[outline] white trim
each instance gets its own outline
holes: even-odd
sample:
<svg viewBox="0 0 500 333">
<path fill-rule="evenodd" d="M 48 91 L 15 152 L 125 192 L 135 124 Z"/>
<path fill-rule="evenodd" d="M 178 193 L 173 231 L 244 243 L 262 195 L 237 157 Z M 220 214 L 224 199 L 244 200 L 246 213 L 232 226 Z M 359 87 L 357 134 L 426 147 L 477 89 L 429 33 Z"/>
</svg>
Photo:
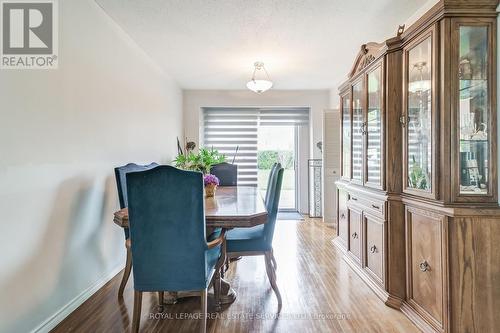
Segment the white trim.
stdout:
<svg viewBox="0 0 500 333">
<path fill-rule="evenodd" d="M 123 264 L 114 269 L 107 275 L 103 277 L 94 284 L 85 290 L 55 313 L 34 329 L 30 333 L 43 333 L 48 332 L 54 328 L 63 320 L 70 314 L 74 311 L 87 300 L 95 293 L 114 277 L 123 269 Z"/>
</svg>

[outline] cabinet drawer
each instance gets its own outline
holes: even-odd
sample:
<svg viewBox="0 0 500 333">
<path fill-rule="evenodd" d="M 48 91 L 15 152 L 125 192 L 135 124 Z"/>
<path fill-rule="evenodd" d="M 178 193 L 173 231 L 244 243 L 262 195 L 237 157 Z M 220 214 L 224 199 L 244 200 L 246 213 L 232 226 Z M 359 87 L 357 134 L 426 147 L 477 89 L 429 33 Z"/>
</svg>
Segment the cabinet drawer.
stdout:
<svg viewBox="0 0 500 333">
<path fill-rule="evenodd" d="M 364 245 L 365 257 L 365 268 L 368 272 L 379 284 L 383 285 L 385 278 L 385 259 L 384 255 L 385 241 L 385 224 L 383 220 L 365 214 L 363 217 L 364 221 L 365 241 Z"/>
<path fill-rule="evenodd" d="M 349 202 L 356 205 L 360 205 L 364 211 L 367 211 L 373 214 L 382 218 L 385 218 L 385 202 L 383 201 L 371 198 L 359 196 L 355 194 L 351 194 L 351 196 Z"/>
<path fill-rule="evenodd" d="M 348 248 L 349 252 L 357 262 L 361 263 L 361 232 L 362 212 L 354 208 L 348 208 L 349 222 L 349 240 L 348 244 L 349 244 Z"/>
<path fill-rule="evenodd" d="M 446 217 L 424 210 L 411 207 L 406 207 L 407 248 L 407 291 L 408 303 L 418 312 L 438 329 L 442 330 L 444 326 L 446 299 L 446 290 L 444 276 L 446 273 L 445 264 L 445 240 L 444 233 Z"/>
<path fill-rule="evenodd" d="M 348 196 L 347 192 L 343 190 L 339 190 L 338 193 L 338 220 L 337 218 L 338 223 L 337 234 L 341 243 L 346 249 L 348 246 L 349 235 L 348 222 L 348 211 L 347 206 Z"/>
</svg>

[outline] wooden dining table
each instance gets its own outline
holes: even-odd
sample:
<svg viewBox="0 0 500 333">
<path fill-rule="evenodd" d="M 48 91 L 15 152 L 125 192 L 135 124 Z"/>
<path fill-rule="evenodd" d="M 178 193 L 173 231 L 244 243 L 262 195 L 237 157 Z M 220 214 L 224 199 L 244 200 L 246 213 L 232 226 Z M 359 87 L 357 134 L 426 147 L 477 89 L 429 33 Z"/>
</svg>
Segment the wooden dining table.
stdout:
<svg viewBox="0 0 500 333">
<path fill-rule="evenodd" d="M 222 187 L 219 186 L 214 197 L 205 197 L 205 221 L 208 235 L 214 228 L 221 228 L 225 230 L 229 230 L 235 228 L 247 228 L 252 227 L 266 223 L 268 215 L 263 199 L 257 187 L 247 186 L 232 186 Z M 227 281 L 221 278 L 221 289 L 220 304 L 231 304 L 236 298 L 236 294 Z M 123 228 L 128 228 L 129 224 L 127 207 L 114 213 L 114 223 Z M 188 292 L 180 292 L 176 293 L 170 292 L 165 299 L 167 304 L 174 304 L 178 298 L 193 296 Z M 226 258 L 226 247 L 224 243 L 221 252 L 221 257 L 220 262 L 225 262 Z"/>
</svg>

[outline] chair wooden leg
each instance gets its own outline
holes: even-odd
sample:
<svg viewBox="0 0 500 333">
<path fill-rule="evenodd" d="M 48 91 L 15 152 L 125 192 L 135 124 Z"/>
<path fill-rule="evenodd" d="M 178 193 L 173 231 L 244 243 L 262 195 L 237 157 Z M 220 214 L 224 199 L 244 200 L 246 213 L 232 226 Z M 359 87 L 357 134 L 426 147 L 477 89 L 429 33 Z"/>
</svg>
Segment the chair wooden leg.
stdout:
<svg viewBox="0 0 500 333">
<path fill-rule="evenodd" d="M 201 323 L 200 332 L 202 333 L 206 333 L 207 315 L 207 289 L 205 289 L 201 291 Z"/>
<path fill-rule="evenodd" d="M 277 264 L 274 256 L 274 252 L 272 248 L 271 250 L 271 257 L 272 263 L 274 267 L 275 270 L 277 270 Z"/>
<path fill-rule="evenodd" d="M 158 294 L 158 300 L 159 310 L 162 311 L 163 311 L 164 297 L 164 291 L 159 291 Z"/>
<path fill-rule="evenodd" d="M 130 248 L 127 248 L 126 261 L 126 263 L 121 283 L 119 289 L 118 293 L 118 297 L 121 298 L 123 297 L 123 293 L 128 280 L 131 272 L 132 266 L 132 257 Z"/>
<path fill-rule="evenodd" d="M 272 263 L 271 255 L 272 257 L 272 255 L 270 251 L 265 253 L 266 272 L 273 290 L 276 295 L 278 302 L 278 313 L 280 313 L 282 306 L 282 300 L 280 292 L 277 285 L 276 279 L 276 275 L 274 267 Z"/>
<path fill-rule="evenodd" d="M 140 291 L 135 291 L 134 294 L 134 304 L 133 313 L 132 328 L 131 332 L 133 333 L 137 333 L 139 332 L 140 322 L 141 313 L 142 301 L 142 292 Z"/>
</svg>

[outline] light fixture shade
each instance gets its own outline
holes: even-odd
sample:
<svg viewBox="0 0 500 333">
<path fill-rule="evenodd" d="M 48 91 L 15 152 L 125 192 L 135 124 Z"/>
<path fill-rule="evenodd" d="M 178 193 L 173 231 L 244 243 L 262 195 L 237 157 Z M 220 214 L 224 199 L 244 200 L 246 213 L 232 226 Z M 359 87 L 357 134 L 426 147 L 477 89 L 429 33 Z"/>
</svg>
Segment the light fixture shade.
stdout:
<svg viewBox="0 0 500 333">
<path fill-rule="evenodd" d="M 273 84 L 271 81 L 267 80 L 250 80 L 246 85 L 248 89 L 260 94 L 272 88 Z"/>
<path fill-rule="evenodd" d="M 273 82 L 270 80 L 269 75 L 266 70 L 263 62 L 259 61 L 254 63 L 254 71 L 251 79 L 246 85 L 248 89 L 257 93 L 262 93 L 268 90 L 273 86 Z"/>
</svg>

